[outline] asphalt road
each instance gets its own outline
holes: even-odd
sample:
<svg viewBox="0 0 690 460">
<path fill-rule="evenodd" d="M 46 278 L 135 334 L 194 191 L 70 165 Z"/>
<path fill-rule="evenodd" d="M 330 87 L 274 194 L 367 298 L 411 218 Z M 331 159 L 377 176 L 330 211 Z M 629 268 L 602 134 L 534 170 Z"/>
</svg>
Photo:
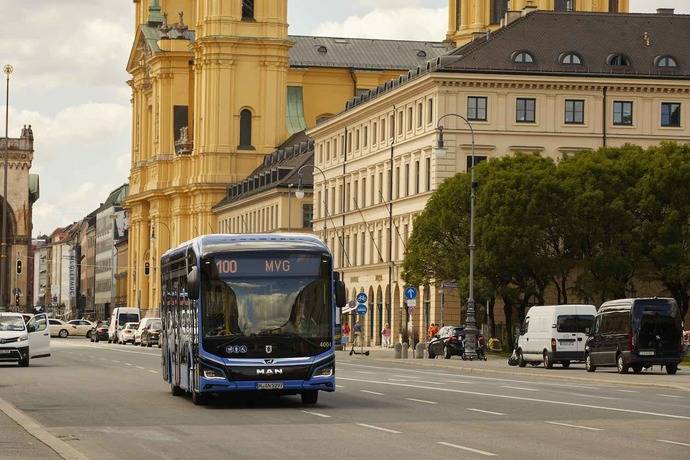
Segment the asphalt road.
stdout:
<svg viewBox="0 0 690 460">
<path fill-rule="evenodd" d="M 80 338 L 52 342 L 53 358 L 33 361 L 28 369 L 11 366 L 0 366 L 0 396 L 88 458 L 110 459 L 205 458 L 255 459 L 260 458 L 300 459 L 309 458 L 388 459 L 480 458 L 492 456 L 514 459 L 609 459 L 690 458 L 690 392 L 667 388 L 639 387 L 620 384 L 540 378 L 532 374 L 492 375 L 467 374 L 414 361 L 395 363 L 339 356 L 336 372 L 338 388 L 334 394 L 322 393 L 317 406 L 302 406 L 298 397 L 266 398 L 241 396 L 221 399 L 207 407 L 195 407 L 187 397 L 172 397 L 160 374 L 159 350 L 127 346 L 90 343 Z M 13 437 L 11 449 L 5 449 L 5 441 L 0 431 L 0 458 L 49 458 L 52 453 L 44 451 L 32 438 Z M 0 412 L 0 429 L 4 420 Z"/>
</svg>

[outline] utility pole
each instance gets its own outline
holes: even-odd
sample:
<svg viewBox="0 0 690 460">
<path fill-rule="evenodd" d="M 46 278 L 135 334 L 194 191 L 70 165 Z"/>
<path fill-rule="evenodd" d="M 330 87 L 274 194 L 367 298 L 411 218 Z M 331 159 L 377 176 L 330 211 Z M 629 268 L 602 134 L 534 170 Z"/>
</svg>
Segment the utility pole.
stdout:
<svg viewBox="0 0 690 460">
<path fill-rule="evenodd" d="M 6 96 L 5 131 L 4 178 L 3 191 L 2 229 L 1 239 L 2 237 L 0 257 L 0 311 L 7 311 L 9 304 L 9 295 L 7 283 L 8 260 L 7 241 L 7 223 L 8 191 L 8 173 L 9 151 L 9 136 L 8 132 L 9 108 L 9 86 L 10 76 L 13 71 L 13 67 L 9 64 L 4 66 L 3 71 L 6 77 Z"/>
</svg>

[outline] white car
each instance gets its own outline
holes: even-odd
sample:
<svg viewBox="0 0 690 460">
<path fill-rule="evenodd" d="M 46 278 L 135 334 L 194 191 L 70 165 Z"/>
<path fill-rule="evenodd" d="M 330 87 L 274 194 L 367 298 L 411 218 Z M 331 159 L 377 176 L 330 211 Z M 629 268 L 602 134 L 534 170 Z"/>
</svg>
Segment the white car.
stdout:
<svg viewBox="0 0 690 460">
<path fill-rule="evenodd" d="M 134 336 L 137 329 L 140 323 L 127 322 L 122 329 L 118 330 L 117 335 L 118 336 L 117 343 L 121 344 L 125 344 L 129 342 L 134 343 Z"/>
<path fill-rule="evenodd" d="M 158 322 L 160 322 L 160 318 L 143 318 L 139 324 L 139 326 L 135 332 L 134 341 L 133 345 L 141 344 L 141 336 L 143 331 L 151 324 Z"/>
<path fill-rule="evenodd" d="M 93 323 L 87 320 L 83 319 L 78 319 L 76 320 L 72 320 L 67 323 L 68 324 L 76 326 L 76 331 L 71 335 L 80 336 L 84 336 L 87 338 L 89 338 L 94 325 Z"/>
<path fill-rule="evenodd" d="M 28 367 L 31 358 L 50 357 L 50 339 L 46 314 L 35 315 L 26 324 L 21 314 L 15 313 L 0 313 L 0 362 L 16 362 L 22 367 Z"/>
<path fill-rule="evenodd" d="M 52 337 L 66 338 L 71 334 L 76 336 L 77 327 L 76 325 L 70 324 L 58 319 L 52 318 L 48 319 L 49 323 L 49 329 L 51 338 Z"/>
</svg>

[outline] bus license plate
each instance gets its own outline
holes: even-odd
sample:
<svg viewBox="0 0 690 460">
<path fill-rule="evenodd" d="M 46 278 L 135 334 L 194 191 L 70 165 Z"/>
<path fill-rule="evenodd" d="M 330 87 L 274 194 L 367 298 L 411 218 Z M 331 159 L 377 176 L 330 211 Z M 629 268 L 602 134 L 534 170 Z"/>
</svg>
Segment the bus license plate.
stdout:
<svg viewBox="0 0 690 460">
<path fill-rule="evenodd" d="M 267 382 L 265 383 L 257 383 L 257 390 L 279 390 L 284 388 L 284 384 L 281 382 Z"/>
<path fill-rule="evenodd" d="M 653 351 L 640 351 L 639 354 L 641 356 L 654 356 L 655 354 L 655 352 Z"/>
</svg>

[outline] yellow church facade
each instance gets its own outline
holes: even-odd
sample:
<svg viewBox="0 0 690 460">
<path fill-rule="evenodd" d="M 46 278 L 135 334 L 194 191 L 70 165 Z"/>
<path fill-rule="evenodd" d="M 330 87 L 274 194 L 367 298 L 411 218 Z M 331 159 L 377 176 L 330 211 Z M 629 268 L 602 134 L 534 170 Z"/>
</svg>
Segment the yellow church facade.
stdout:
<svg viewBox="0 0 690 460">
<path fill-rule="evenodd" d="M 162 254 L 171 247 L 196 236 L 219 231 L 223 216 L 215 216 L 212 208 L 227 196 L 229 184 L 238 183 L 260 165 L 266 155 L 282 146 L 291 136 L 341 112 L 349 99 L 444 54 L 477 34 L 500 26 L 497 11 L 520 8 L 524 2 L 543 9 L 560 8 L 560 1 L 505 2 L 490 0 L 449 0 L 449 33 L 439 32 L 439 42 L 337 38 L 288 35 L 287 0 L 133 0 L 135 37 L 127 66 L 132 94 L 132 153 L 129 196 L 124 204 L 130 215 L 129 269 L 127 303 L 145 310 L 158 308 L 160 293 L 158 262 Z M 574 0 L 575 9 L 587 11 L 607 11 L 610 1 Z M 615 2 L 621 11 L 627 11 L 627 0 Z"/>
</svg>

